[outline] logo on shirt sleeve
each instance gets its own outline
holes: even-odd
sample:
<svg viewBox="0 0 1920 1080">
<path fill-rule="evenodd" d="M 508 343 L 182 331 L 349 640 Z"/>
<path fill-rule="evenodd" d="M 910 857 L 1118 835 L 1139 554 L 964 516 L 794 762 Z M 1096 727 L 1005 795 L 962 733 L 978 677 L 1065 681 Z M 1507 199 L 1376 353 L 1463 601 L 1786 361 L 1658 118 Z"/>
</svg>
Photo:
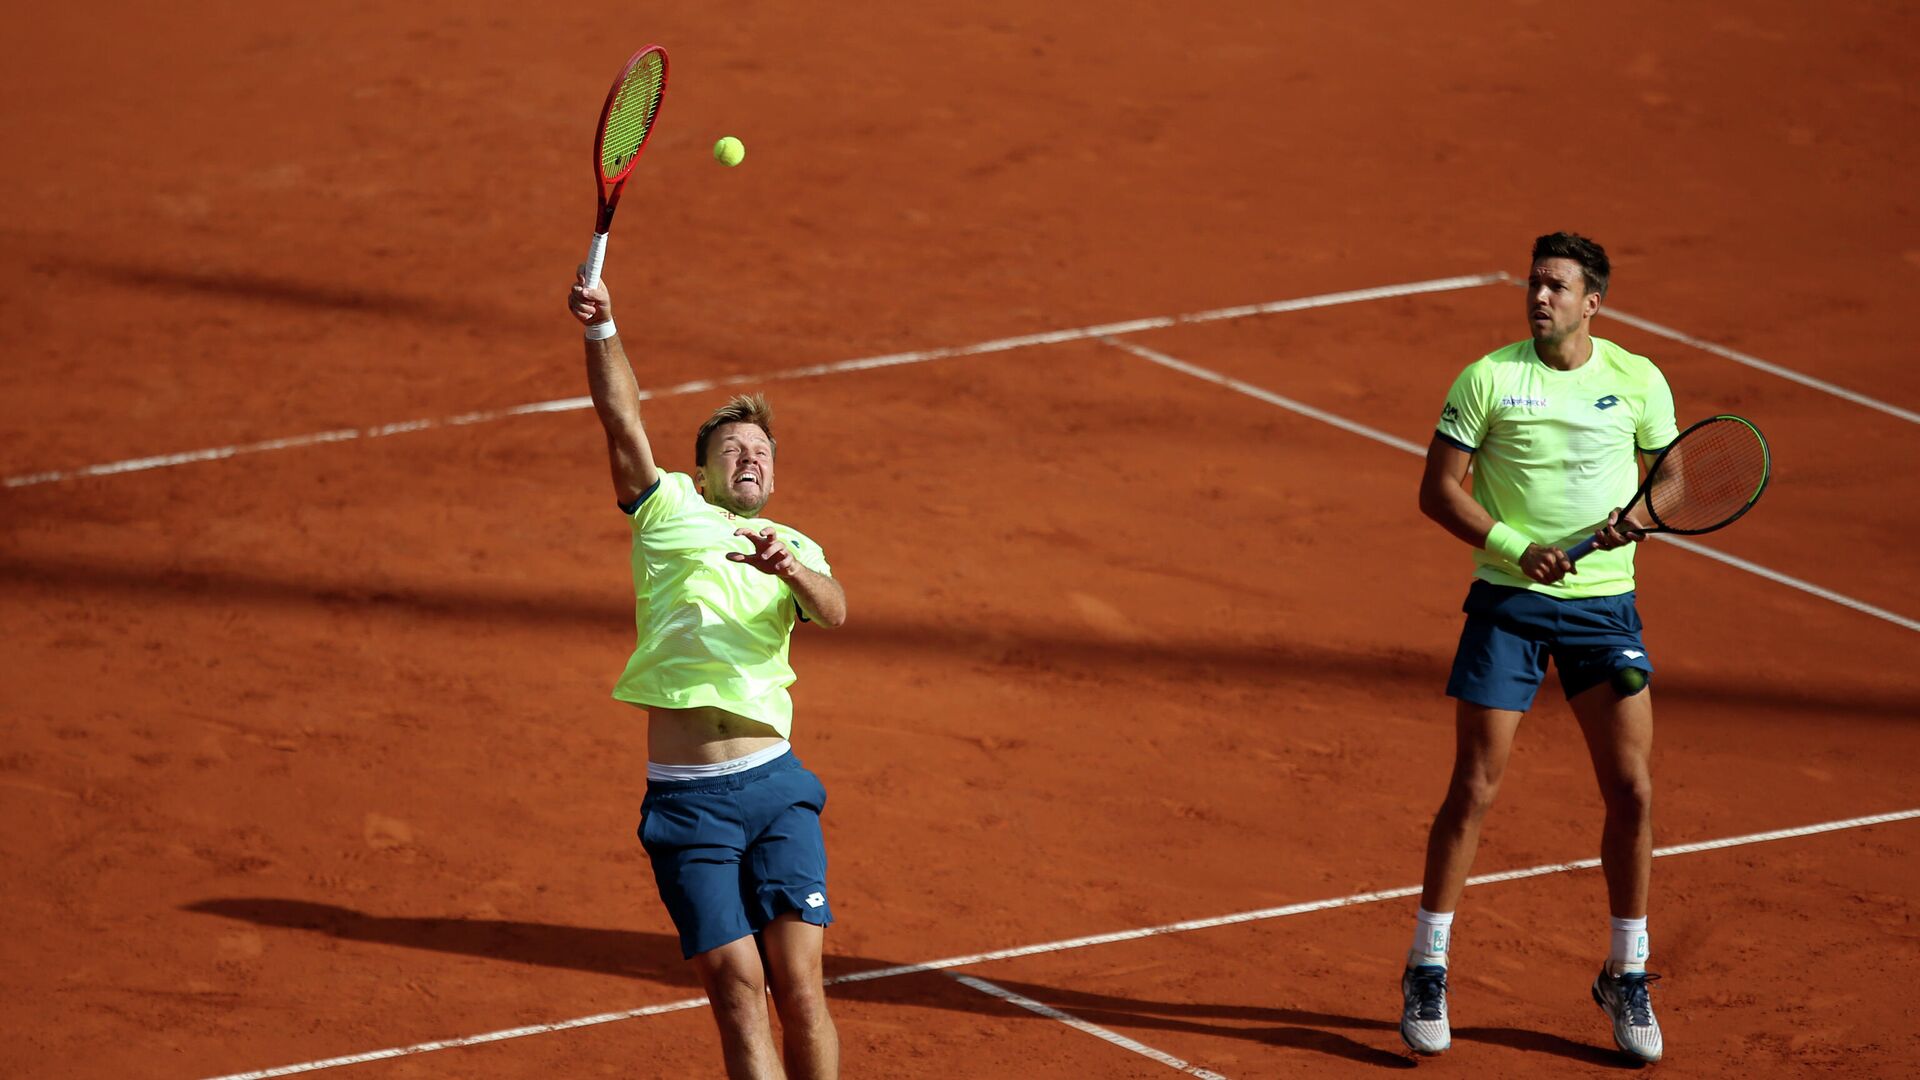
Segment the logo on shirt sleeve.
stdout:
<svg viewBox="0 0 1920 1080">
<path fill-rule="evenodd" d="M 1453 424 L 1457 424 L 1460 420 L 1460 410 L 1454 405 L 1448 402 L 1443 409 L 1440 419 L 1442 423 Z"/>
</svg>

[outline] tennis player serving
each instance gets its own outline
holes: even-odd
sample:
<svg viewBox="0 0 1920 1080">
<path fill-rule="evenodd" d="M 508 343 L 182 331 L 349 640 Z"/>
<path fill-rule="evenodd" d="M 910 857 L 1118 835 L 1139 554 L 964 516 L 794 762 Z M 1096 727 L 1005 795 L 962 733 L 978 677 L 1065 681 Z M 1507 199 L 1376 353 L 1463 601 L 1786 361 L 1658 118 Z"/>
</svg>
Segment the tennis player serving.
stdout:
<svg viewBox="0 0 1920 1080">
<path fill-rule="evenodd" d="M 640 835 L 683 949 L 705 985 L 719 1027 L 727 1073 L 732 1078 L 829 1078 L 838 1076 L 838 1038 L 826 1005 L 821 965 L 824 929 L 831 921 L 820 815 L 827 799 L 820 781 L 790 752 L 789 641 L 796 618 L 831 627 L 845 622 L 845 597 L 818 545 L 799 531 L 759 517 L 775 489 L 775 447 L 770 410 L 761 396 L 736 396 L 709 418 L 695 436 L 693 475 L 660 471 L 643 424 L 635 378 L 616 329 L 608 290 L 582 268 L 569 294 L 569 309 L 585 326 L 586 368 L 592 399 L 605 431 L 618 506 L 631 522 L 637 644 L 612 696 L 647 710 L 649 764 Z M 769 984 L 783 1026 L 785 1074 L 774 1046 L 766 999 Z"/>
<path fill-rule="evenodd" d="M 1531 705 L 1550 657 L 1585 738 L 1606 809 L 1601 855 L 1612 915 L 1609 956 L 1592 988 L 1622 1052 L 1641 1061 L 1658 1061 L 1664 1049 L 1649 997 L 1647 910 L 1652 844 L 1649 757 L 1652 742 L 1651 671 L 1634 602 L 1634 544 L 1644 533 L 1617 510 L 1635 494 L 1641 462 L 1677 438 L 1670 387 L 1653 363 L 1589 332 L 1608 288 L 1609 261 L 1601 245 L 1572 233 L 1537 238 L 1525 297 L 1531 337 L 1468 364 L 1452 386 L 1427 455 L 1419 500 L 1422 512 L 1475 549 L 1476 570 L 1463 609 L 1467 617 L 1446 691 L 1456 704 L 1456 756 L 1447 795 L 1431 826 L 1417 927 L 1403 976 L 1402 1038 L 1416 1053 L 1439 1053 L 1450 1047 L 1447 990 L 1452 921 L 1477 847 L 1482 821 L 1494 801 L 1518 725 Z M 1566 551 L 1591 533 L 1595 550 L 1575 566 Z"/>
</svg>

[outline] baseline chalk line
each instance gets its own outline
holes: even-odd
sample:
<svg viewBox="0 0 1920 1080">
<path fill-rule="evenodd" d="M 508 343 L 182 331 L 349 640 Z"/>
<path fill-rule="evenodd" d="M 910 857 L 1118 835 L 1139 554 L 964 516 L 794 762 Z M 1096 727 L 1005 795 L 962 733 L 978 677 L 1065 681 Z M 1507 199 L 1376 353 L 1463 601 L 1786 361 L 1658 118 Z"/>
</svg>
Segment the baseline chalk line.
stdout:
<svg viewBox="0 0 1920 1080">
<path fill-rule="evenodd" d="M 1335 898 L 985 952 L 837 976 L 825 980 L 828 986 L 938 971 L 999 960 L 1050 953 L 1341 908 L 1418 895 L 1421 886 L 1414 885 Z M 471 1036 L 439 1040 L 266 1069 L 223 1075 L 209 1080 L 261 1080 L 595 1025 L 706 1006 L 705 996 L 542 1024 L 529 1025 Z M 1919 808 L 1658 848 L 1652 854 L 1657 858 L 1737 847 L 1920 818 Z M 1469 877 L 1467 886 L 1479 886 L 1599 867 L 1599 859 L 1584 859 Z"/>
</svg>

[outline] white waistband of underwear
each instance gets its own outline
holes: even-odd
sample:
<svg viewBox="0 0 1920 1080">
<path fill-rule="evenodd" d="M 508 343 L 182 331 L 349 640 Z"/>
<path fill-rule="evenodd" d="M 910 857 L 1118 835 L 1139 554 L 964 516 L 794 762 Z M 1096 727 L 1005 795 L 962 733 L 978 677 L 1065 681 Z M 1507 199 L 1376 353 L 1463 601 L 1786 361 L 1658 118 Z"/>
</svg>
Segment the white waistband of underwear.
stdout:
<svg viewBox="0 0 1920 1080">
<path fill-rule="evenodd" d="M 647 776 L 650 781 L 677 781 L 704 780 L 746 771 L 771 762 L 790 752 L 790 743 L 784 740 L 763 750 L 738 758 L 710 764 L 665 764 L 648 761 Z"/>
</svg>

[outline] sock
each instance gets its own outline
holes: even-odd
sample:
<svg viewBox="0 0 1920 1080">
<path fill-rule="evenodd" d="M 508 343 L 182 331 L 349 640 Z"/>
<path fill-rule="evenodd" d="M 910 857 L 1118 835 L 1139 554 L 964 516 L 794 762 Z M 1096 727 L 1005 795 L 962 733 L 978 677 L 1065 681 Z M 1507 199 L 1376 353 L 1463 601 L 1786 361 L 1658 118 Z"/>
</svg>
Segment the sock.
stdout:
<svg viewBox="0 0 1920 1080">
<path fill-rule="evenodd" d="M 1421 907 L 1417 911 L 1414 941 L 1408 955 L 1408 966 L 1431 965 L 1447 967 L 1454 913 L 1432 913 Z"/>
<path fill-rule="evenodd" d="M 1616 974 L 1637 971 L 1645 971 L 1649 948 L 1649 936 L 1647 930 L 1647 917 L 1631 918 L 1611 917 L 1611 944 L 1608 965 L 1610 971 Z"/>
</svg>

